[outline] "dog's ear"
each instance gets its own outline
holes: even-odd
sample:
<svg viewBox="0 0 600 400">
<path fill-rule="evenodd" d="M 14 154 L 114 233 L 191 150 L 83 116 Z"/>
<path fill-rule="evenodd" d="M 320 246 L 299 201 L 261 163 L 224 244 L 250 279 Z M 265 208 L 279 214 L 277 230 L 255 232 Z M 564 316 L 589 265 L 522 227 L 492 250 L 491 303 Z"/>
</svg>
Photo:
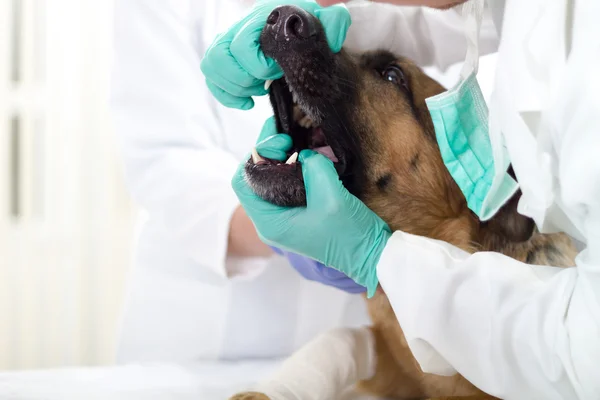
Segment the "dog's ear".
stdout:
<svg viewBox="0 0 600 400">
<path fill-rule="evenodd" d="M 480 226 L 480 238 L 479 240 L 486 249 L 492 249 L 510 242 L 524 242 L 531 238 L 535 227 L 534 221 L 531 219 L 518 213 L 517 208 L 521 193 L 519 190 L 498 212 L 493 218 L 485 222 L 479 222 Z"/>
<path fill-rule="evenodd" d="M 493 218 L 485 222 L 479 222 L 480 226 L 481 243 L 487 243 L 487 246 L 502 245 L 496 242 L 500 241 L 504 243 L 511 242 L 523 242 L 531 238 L 535 227 L 534 221 L 531 219 L 518 213 L 517 208 L 522 194 L 519 189 L 513 196 L 498 212 Z M 513 179 L 518 180 L 511 165 L 507 171 Z"/>
</svg>

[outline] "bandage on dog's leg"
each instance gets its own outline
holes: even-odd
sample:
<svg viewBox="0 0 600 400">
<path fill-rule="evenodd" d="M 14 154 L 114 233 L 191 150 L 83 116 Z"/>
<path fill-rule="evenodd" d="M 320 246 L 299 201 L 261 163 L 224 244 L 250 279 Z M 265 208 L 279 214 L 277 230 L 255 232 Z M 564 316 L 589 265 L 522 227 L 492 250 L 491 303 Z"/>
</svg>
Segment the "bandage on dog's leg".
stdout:
<svg viewBox="0 0 600 400">
<path fill-rule="evenodd" d="M 373 334 L 368 328 L 353 329 L 349 328 L 343 328 L 330 331 L 319 336 L 310 342 L 285 361 L 276 374 L 268 381 L 258 386 L 257 390 L 267 395 L 272 400 L 329 400 L 338 398 L 345 390 L 359 381 L 371 378 L 375 370 L 375 346 Z"/>
</svg>

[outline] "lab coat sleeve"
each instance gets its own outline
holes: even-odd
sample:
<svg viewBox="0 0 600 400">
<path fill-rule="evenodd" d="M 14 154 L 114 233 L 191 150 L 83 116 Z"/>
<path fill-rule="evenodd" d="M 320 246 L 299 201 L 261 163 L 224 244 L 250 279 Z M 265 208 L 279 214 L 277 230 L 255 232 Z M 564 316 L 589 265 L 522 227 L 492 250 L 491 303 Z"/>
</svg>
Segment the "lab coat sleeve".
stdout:
<svg viewBox="0 0 600 400">
<path fill-rule="evenodd" d="M 597 29 L 597 12 L 582 12 L 573 34 L 571 53 L 553 88 L 553 93 L 538 125 L 538 136 L 552 141 L 550 147 L 556 156 L 555 187 L 563 208 L 577 227 L 587 246 L 575 259 L 575 268 L 564 269 L 527 265 L 497 253 L 466 253 L 446 243 L 398 232 L 394 233 L 382 255 L 378 268 L 380 283 L 389 298 L 411 348 L 424 371 L 443 374 L 458 372 L 483 390 L 503 399 L 600 399 L 600 393 L 600 266 L 600 137 L 600 75 L 600 45 L 589 39 Z"/>
<path fill-rule="evenodd" d="M 422 67 L 433 67 L 442 72 L 452 65 L 464 61 L 467 47 L 464 30 L 464 23 L 461 16 L 454 10 L 441 10 L 425 7 L 396 6 L 384 3 L 352 2 L 347 5 L 352 17 L 352 24 L 349 30 L 344 46 L 351 51 L 388 50 L 396 54 L 407 57 Z M 499 42 L 497 31 L 492 20 L 490 11 L 486 8 L 482 22 L 480 37 L 480 55 L 490 54 L 497 51 Z"/>
<path fill-rule="evenodd" d="M 378 275 L 382 287 L 389 298 L 412 352 L 425 372 L 449 376 L 458 372 L 482 390 L 502 399 L 597 399 L 600 387 L 596 365 L 600 355 L 600 305 L 597 297 L 600 292 L 599 265 L 586 250 L 577 257 L 577 268 L 565 269 L 527 265 L 497 253 L 476 253 L 471 255 L 446 243 L 396 231 L 390 240 L 379 262 Z"/>
<path fill-rule="evenodd" d="M 200 265 L 210 268 L 223 277 L 227 275 L 225 266 L 230 219 L 239 202 L 229 184 L 239 162 L 220 145 L 220 124 L 215 112 L 215 104 L 206 87 L 199 67 L 202 43 L 198 38 L 198 21 L 192 21 L 191 2 L 175 0 L 121 0 L 116 2 L 115 23 L 115 54 L 111 100 L 116 132 L 121 142 L 124 158 L 127 183 L 135 201 L 181 245 L 181 250 Z"/>
</svg>

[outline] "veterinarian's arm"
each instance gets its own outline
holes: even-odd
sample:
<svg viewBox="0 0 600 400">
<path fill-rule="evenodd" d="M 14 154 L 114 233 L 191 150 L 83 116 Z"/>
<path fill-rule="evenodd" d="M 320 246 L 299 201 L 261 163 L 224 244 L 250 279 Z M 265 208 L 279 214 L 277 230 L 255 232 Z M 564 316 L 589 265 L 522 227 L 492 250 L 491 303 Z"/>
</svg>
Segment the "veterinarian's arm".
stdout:
<svg viewBox="0 0 600 400">
<path fill-rule="evenodd" d="M 379 281 L 389 297 L 405 334 L 420 363 L 428 372 L 449 373 L 457 370 L 476 385 L 500 398 L 513 399 L 600 399 L 600 373 L 598 367 L 600 356 L 600 156 L 600 103 L 596 100 L 600 81 L 596 72 L 600 66 L 600 60 L 597 42 L 590 42 L 583 36 L 575 44 L 568 63 L 563 72 L 559 87 L 563 88 L 540 119 L 552 123 L 545 126 L 552 132 L 538 132 L 538 137 L 557 137 L 554 150 L 560 159 L 556 177 L 568 212 L 582 224 L 579 228 L 587 243 L 587 249 L 576 257 L 576 268 L 564 269 L 529 266 L 498 254 L 482 253 L 469 255 L 447 244 L 399 233 L 394 233 L 382 255 L 378 268 Z M 582 51 L 583 43 L 595 51 Z"/>
<path fill-rule="evenodd" d="M 222 128 L 214 110 L 217 104 L 207 89 L 199 67 L 202 42 L 197 36 L 198 22 L 191 19 L 189 11 L 192 3 L 172 0 L 129 0 L 116 3 L 116 52 L 113 81 L 112 105 L 116 131 L 122 146 L 128 186 L 134 198 L 149 214 L 151 218 L 162 223 L 179 243 L 183 252 L 200 264 L 213 269 L 222 276 L 226 276 L 225 261 L 228 248 L 243 252 L 251 248 L 259 249 L 257 254 L 270 254 L 271 250 L 259 241 L 250 222 L 239 208 L 239 203 L 230 186 L 230 178 L 237 168 L 238 160 L 219 146 Z"/>
<path fill-rule="evenodd" d="M 464 30 L 464 23 L 459 14 L 453 10 L 440 10 L 422 7 L 397 6 L 380 3 L 359 3 L 346 4 L 353 20 L 348 32 L 344 47 L 350 50 L 359 51 L 383 49 L 387 49 L 407 57 L 413 60 L 422 67 L 431 66 L 443 70 L 455 63 L 464 61 L 466 50 L 466 44 Z M 482 23 L 480 41 L 480 56 L 497 51 L 498 41 L 496 30 L 487 9 Z"/>
<path fill-rule="evenodd" d="M 598 360 L 600 356 L 600 307 L 597 296 L 600 289 L 599 264 L 591 265 L 589 252 L 578 260 L 578 268 L 565 269 L 529 266 L 496 253 L 478 253 L 470 255 L 448 244 L 397 232 L 391 238 L 377 268 L 380 284 L 388 296 L 413 353 L 425 372 L 448 375 L 458 372 L 481 389 L 499 398 L 512 399 L 596 399 L 600 390 L 597 369 L 589 370 L 581 367 L 588 365 L 590 357 Z"/>
</svg>

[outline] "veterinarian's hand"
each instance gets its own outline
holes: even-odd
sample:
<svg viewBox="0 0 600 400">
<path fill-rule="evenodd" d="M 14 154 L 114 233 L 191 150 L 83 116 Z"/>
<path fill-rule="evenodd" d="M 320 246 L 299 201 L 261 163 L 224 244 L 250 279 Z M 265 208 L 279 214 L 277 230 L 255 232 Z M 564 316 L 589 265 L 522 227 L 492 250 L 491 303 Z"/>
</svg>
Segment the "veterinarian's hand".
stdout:
<svg viewBox="0 0 600 400">
<path fill-rule="evenodd" d="M 311 150 L 304 150 L 299 154 L 307 195 L 307 206 L 294 208 L 278 207 L 259 198 L 247 184 L 244 174 L 244 163 L 241 164 L 232 181 L 232 185 L 242 205 L 253 222 L 261 239 L 267 244 L 309 257 L 342 272 L 359 284 L 367 288 L 369 296 L 373 296 L 378 284 L 376 266 L 391 233 L 385 222 L 354 196 L 350 194 L 340 181 L 332 162 L 325 157 Z M 282 143 L 276 136 L 263 140 L 257 148 L 260 154 L 267 150 L 273 152 L 281 151 Z"/>
<path fill-rule="evenodd" d="M 296 5 L 316 16 L 322 23 L 330 46 L 334 52 L 339 52 L 345 39 L 347 31 L 351 23 L 350 14 L 344 5 L 336 5 L 324 8 L 315 1 L 307 0 L 263 0 L 257 2 L 250 13 L 224 33 L 218 36 L 208 49 L 201 63 L 201 69 L 206 78 L 207 86 L 220 103 L 228 107 L 247 110 L 255 106 L 251 96 L 263 95 L 267 93 L 264 87 L 265 80 L 281 78 L 283 74 L 280 68 L 273 59 L 267 58 L 259 47 L 259 39 L 268 17 L 274 8 L 280 5 Z"/>
<path fill-rule="evenodd" d="M 282 250 L 275 247 L 271 247 L 276 253 L 287 258 L 288 261 L 295 270 L 307 280 L 318 282 L 344 291 L 348 293 L 355 294 L 366 292 L 366 287 L 359 285 L 343 273 L 333 268 L 328 267 L 319 262 L 298 254 Z"/>
</svg>

